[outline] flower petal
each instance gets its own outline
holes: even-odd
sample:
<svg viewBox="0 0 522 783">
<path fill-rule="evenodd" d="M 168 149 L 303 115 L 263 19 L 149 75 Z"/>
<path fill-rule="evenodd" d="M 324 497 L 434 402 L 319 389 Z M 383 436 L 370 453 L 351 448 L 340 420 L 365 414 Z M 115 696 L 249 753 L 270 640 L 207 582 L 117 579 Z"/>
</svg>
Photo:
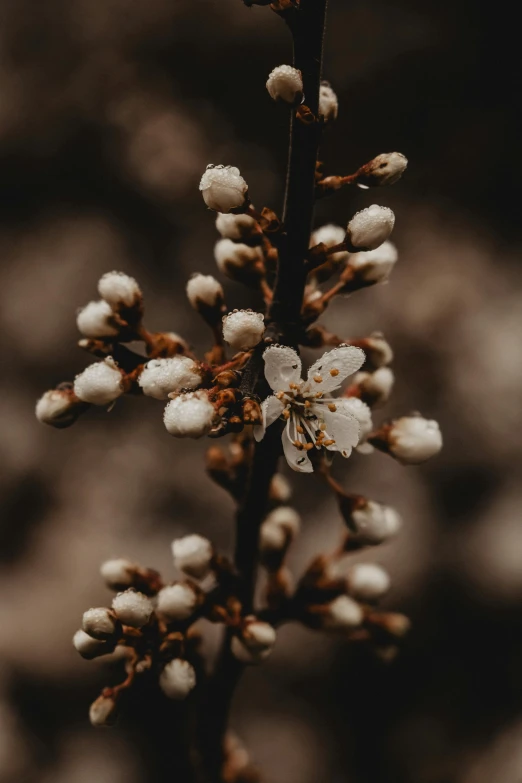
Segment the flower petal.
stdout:
<svg viewBox="0 0 522 783">
<path fill-rule="evenodd" d="M 273 395 L 271 395 L 262 402 L 261 407 L 263 418 L 263 424 L 254 427 L 254 436 L 257 442 L 263 439 L 267 427 L 273 423 L 278 419 L 285 407 L 285 406 L 278 398 Z"/>
<path fill-rule="evenodd" d="M 263 356 L 265 364 L 265 377 L 271 388 L 276 392 L 286 390 L 290 383 L 299 383 L 301 380 L 301 359 L 294 349 L 286 346 L 271 346 L 265 350 Z"/>
<path fill-rule="evenodd" d="M 313 472 L 313 467 L 306 451 L 301 450 L 294 446 L 289 433 L 288 424 L 283 431 L 282 442 L 284 454 L 287 461 L 292 470 L 299 472 L 309 473 Z"/>
<path fill-rule="evenodd" d="M 359 348 L 347 345 L 336 348 L 327 352 L 311 366 L 308 372 L 308 381 L 312 390 L 327 392 L 338 388 L 344 380 L 358 370 L 365 361 L 365 353 Z"/>
<path fill-rule="evenodd" d="M 331 450 L 338 451 L 345 457 L 349 457 L 352 450 L 358 444 L 360 435 L 360 428 L 359 423 L 353 415 L 346 412 L 334 412 L 328 409 L 328 405 L 324 404 L 317 404 L 313 406 L 314 413 L 325 423 L 328 437 L 334 439 L 336 443 L 331 446 L 327 447 Z"/>
</svg>

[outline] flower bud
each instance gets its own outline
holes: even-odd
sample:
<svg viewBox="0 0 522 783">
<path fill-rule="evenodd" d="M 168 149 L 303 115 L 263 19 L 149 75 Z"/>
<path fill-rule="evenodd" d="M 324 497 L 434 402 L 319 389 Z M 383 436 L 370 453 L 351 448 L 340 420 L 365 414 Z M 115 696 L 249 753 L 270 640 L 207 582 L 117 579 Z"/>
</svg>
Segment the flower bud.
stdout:
<svg viewBox="0 0 522 783">
<path fill-rule="evenodd" d="M 303 86 L 302 75 L 300 71 L 288 65 L 282 65 L 273 69 L 268 78 L 266 86 L 270 96 L 274 101 L 283 102 L 293 106 L 299 105 L 302 101 L 303 97 Z"/>
<path fill-rule="evenodd" d="M 301 522 L 300 516 L 296 510 L 289 506 L 279 506 L 279 507 L 270 512 L 265 519 L 263 524 L 272 525 L 281 529 L 293 540 L 298 534 L 300 530 Z"/>
<path fill-rule="evenodd" d="M 338 107 L 339 109 L 338 99 L 336 94 L 331 87 L 328 82 L 322 82 L 320 87 L 319 100 L 319 114 L 323 116 L 324 121 L 327 123 L 336 119 L 338 115 Z"/>
<path fill-rule="evenodd" d="M 328 248 L 336 246 L 344 242 L 346 234 L 346 231 L 340 226 L 333 224 L 327 224 L 313 231 L 311 238 L 311 247 L 322 243 Z M 340 264 L 345 262 L 349 257 L 348 251 L 340 251 L 328 256 L 329 260 Z"/>
<path fill-rule="evenodd" d="M 100 573 L 106 584 L 111 589 L 122 589 L 126 587 L 131 587 L 134 583 L 139 566 L 125 559 L 121 558 L 105 561 L 100 568 Z"/>
<path fill-rule="evenodd" d="M 108 302 L 101 300 L 99 301 L 92 301 L 79 311 L 77 317 L 77 327 L 81 334 L 88 338 L 99 338 L 115 336 L 119 333 L 119 328 L 112 308 Z"/>
<path fill-rule="evenodd" d="M 390 345 L 384 337 L 383 333 L 377 332 L 373 332 L 370 336 L 361 341 L 360 347 L 365 350 L 367 361 L 372 367 L 379 368 L 388 365 L 393 361 L 393 351 Z M 381 250 L 385 245 L 390 243 L 384 243 L 379 250 Z M 370 253 L 375 253 L 378 251 L 370 251 Z"/>
<path fill-rule="evenodd" d="M 82 410 L 86 408 L 85 404 L 77 399 L 73 391 L 72 385 L 68 387 L 65 383 L 63 388 L 59 388 L 47 391 L 42 396 L 37 402 L 35 410 L 36 416 L 39 422 L 58 428 L 65 428 L 71 426 L 77 419 Z"/>
<path fill-rule="evenodd" d="M 400 528 L 402 522 L 397 510 L 370 500 L 350 505 L 348 502 L 341 503 L 341 509 L 346 522 L 361 544 L 376 545 L 384 542 L 396 534 Z"/>
<path fill-rule="evenodd" d="M 185 437 L 198 438 L 208 434 L 212 427 L 215 416 L 215 410 L 209 400 L 206 392 L 201 390 L 194 392 L 181 394 L 170 401 L 164 410 L 164 423 L 168 433 L 176 437 Z"/>
<path fill-rule="evenodd" d="M 443 446 L 442 435 L 438 423 L 433 420 L 428 420 L 419 415 L 403 417 L 393 422 L 388 435 L 389 452 L 400 462 L 406 465 L 422 463 L 439 452 Z"/>
<path fill-rule="evenodd" d="M 234 210 L 238 210 L 245 206 L 247 200 L 248 188 L 247 184 L 236 167 L 226 166 L 214 166 L 210 164 L 201 178 L 200 187 L 205 203 L 211 209 L 223 213 L 228 213 Z"/>
<path fill-rule="evenodd" d="M 341 413 L 345 412 L 353 416 L 357 419 L 359 426 L 359 447 L 365 440 L 367 436 L 373 429 L 373 424 L 371 415 L 371 411 L 367 404 L 357 397 L 344 397 L 335 399 L 336 409 Z"/>
<path fill-rule="evenodd" d="M 220 271 L 231 279 L 247 285 L 254 285 L 264 274 L 264 260 L 261 248 L 257 247 L 251 247 L 245 244 L 234 242 L 229 239 L 221 239 L 216 244 L 214 250 L 214 254 L 217 265 Z"/>
<path fill-rule="evenodd" d="M 395 246 L 391 242 L 387 241 L 375 249 L 367 252 L 361 252 L 350 255 L 349 262 L 349 267 L 355 270 L 360 277 L 365 281 L 369 283 L 381 283 L 387 281 L 394 266 L 398 258 L 398 254 Z"/>
<path fill-rule="evenodd" d="M 273 649 L 276 639 L 276 631 L 270 624 L 257 620 L 254 616 L 245 618 L 245 623 L 241 631 L 241 635 L 233 637 L 231 641 L 231 650 L 234 656 L 243 663 L 259 663 L 269 657 Z"/>
<path fill-rule="evenodd" d="M 224 304 L 224 292 L 220 283 L 211 275 L 194 274 L 189 280 L 186 287 L 187 296 L 192 306 L 196 311 L 200 312 L 205 319 L 213 325 L 221 315 Z"/>
<path fill-rule="evenodd" d="M 356 174 L 356 180 L 358 184 L 368 187 L 374 186 L 391 185 L 398 181 L 406 169 L 408 164 L 408 160 L 402 153 L 396 152 L 380 154 L 368 163 L 361 167 Z"/>
<path fill-rule="evenodd" d="M 157 612 L 168 621 L 175 621 L 186 620 L 193 614 L 198 602 L 198 594 L 194 586 L 188 583 L 179 582 L 175 584 L 164 587 L 158 592 L 157 599 Z"/>
<path fill-rule="evenodd" d="M 351 568 L 348 577 L 348 583 L 349 591 L 352 597 L 361 601 L 372 601 L 378 599 L 388 591 L 390 586 L 390 579 L 388 574 L 381 566 L 371 563 L 358 563 Z"/>
<path fill-rule="evenodd" d="M 112 726 L 116 722 L 117 716 L 117 705 L 115 699 L 110 696 L 106 696 L 102 694 L 91 704 L 89 711 L 89 718 L 92 726 L 99 727 Z"/>
<path fill-rule="evenodd" d="M 292 495 L 292 490 L 290 484 L 284 475 L 280 473 L 276 473 L 272 479 L 269 492 L 270 500 L 280 503 L 287 503 L 290 499 Z"/>
<path fill-rule="evenodd" d="M 322 617 L 322 624 L 325 629 L 336 631 L 342 631 L 351 629 L 360 625 L 364 618 L 363 611 L 358 603 L 347 595 L 341 595 L 335 599 L 328 605 L 327 610 Z"/>
<path fill-rule="evenodd" d="M 141 302 L 142 294 L 140 287 L 135 279 L 126 274 L 121 272 L 114 271 L 105 274 L 101 277 L 98 283 L 98 291 L 102 299 L 114 308 L 118 309 L 122 307 L 126 308 L 130 308 Z"/>
<path fill-rule="evenodd" d="M 74 393 L 82 401 L 96 405 L 107 405 L 111 403 L 124 393 L 122 382 L 122 375 L 117 365 L 111 357 L 107 357 L 105 360 L 88 366 L 84 371 L 76 376 L 74 383 Z"/>
<path fill-rule="evenodd" d="M 108 608 L 101 607 L 99 608 L 93 608 L 88 610 L 83 614 L 82 625 L 83 630 L 90 636 L 96 639 L 103 640 L 109 639 L 115 635 L 118 629 L 118 624 L 114 615 Z"/>
<path fill-rule="evenodd" d="M 211 570 L 213 557 L 214 553 L 212 545 L 208 539 L 196 534 L 191 534 L 175 540 L 172 543 L 172 549 L 175 566 L 180 570 L 188 575 L 200 580 L 206 577 Z"/>
<path fill-rule="evenodd" d="M 148 623 L 153 612 L 153 606 L 149 598 L 142 593 L 131 588 L 116 595 L 112 603 L 112 607 L 117 617 L 124 624 L 136 628 L 140 628 Z"/>
<path fill-rule="evenodd" d="M 181 391 L 185 389 L 193 390 L 200 386 L 202 381 L 202 372 L 199 364 L 190 358 L 183 356 L 174 356 L 176 357 L 150 360 L 144 367 L 139 377 L 138 382 L 145 395 L 162 400 L 167 400 L 170 393 Z"/>
<path fill-rule="evenodd" d="M 348 224 L 347 231 L 347 238 L 353 248 L 364 250 L 373 250 L 377 248 L 388 239 L 393 229 L 395 221 L 395 217 L 393 211 L 386 207 L 382 207 L 375 204 L 356 213 Z"/>
<path fill-rule="evenodd" d="M 368 372 L 358 372 L 354 378 L 354 386 L 358 387 L 361 399 L 372 407 L 379 407 L 385 404 L 388 400 L 391 394 L 395 380 L 393 372 L 389 367 L 381 367 L 372 373 Z"/>
<path fill-rule="evenodd" d="M 96 639 L 92 637 L 83 630 L 79 630 L 74 634 L 73 641 L 73 645 L 79 654 L 85 659 L 90 660 L 100 656 L 108 654 L 114 650 L 114 645 L 102 640 Z"/>
<path fill-rule="evenodd" d="M 262 338 L 265 330 L 264 318 L 263 314 L 249 310 L 236 310 L 223 317 L 223 336 L 226 341 L 234 351 L 248 350 L 258 345 Z"/>
<path fill-rule="evenodd" d="M 175 658 L 165 665 L 161 673 L 159 679 L 159 685 L 167 697 L 176 700 L 184 700 L 196 685 L 196 674 L 192 665 L 187 661 L 179 658 Z"/>
<path fill-rule="evenodd" d="M 257 222 L 252 216 L 242 213 L 238 214 L 228 213 L 229 214 L 218 213 L 216 220 L 216 228 L 222 237 L 238 242 L 251 239 L 257 235 L 262 235 Z"/>
</svg>

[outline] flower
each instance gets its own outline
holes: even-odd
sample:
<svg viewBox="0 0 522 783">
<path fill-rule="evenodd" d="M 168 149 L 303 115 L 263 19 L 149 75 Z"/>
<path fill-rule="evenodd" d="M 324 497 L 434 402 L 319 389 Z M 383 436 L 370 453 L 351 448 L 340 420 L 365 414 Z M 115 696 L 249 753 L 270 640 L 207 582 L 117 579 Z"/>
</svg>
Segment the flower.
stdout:
<svg viewBox="0 0 522 783">
<path fill-rule="evenodd" d="M 73 387 L 53 389 L 45 392 L 37 402 L 35 412 L 39 422 L 58 428 L 64 428 L 70 426 L 77 419 L 78 402 L 74 397 Z"/>
<path fill-rule="evenodd" d="M 385 241 L 376 249 L 365 252 L 360 252 L 350 255 L 349 260 L 349 266 L 356 271 L 361 278 L 368 283 L 381 283 L 387 281 L 398 259 L 398 253 L 394 244 L 389 241 Z"/>
<path fill-rule="evenodd" d="M 194 586 L 188 583 L 177 582 L 178 583 L 164 587 L 158 592 L 157 599 L 157 612 L 169 621 L 187 620 L 193 613 L 198 601 L 198 595 Z"/>
<path fill-rule="evenodd" d="M 246 181 L 241 177 L 239 169 L 235 167 L 209 164 L 201 179 L 199 188 L 202 192 L 203 198 L 206 204 L 210 209 L 223 213 L 228 213 L 233 210 L 242 208 L 247 200 L 248 187 Z"/>
<path fill-rule="evenodd" d="M 357 174 L 357 183 L 365 187 L 374 186 L 391 185 L 398 181 L 406 169 L 408 164 L 408 159 L 401 153 L 395 152 L 380 154 L 371 161 L 363 166 Z"/>
<path fill-rule="evenodd" d="M 228 213 L 219 213 L 216 218 L 216 228 L 223 238 L 227 238 L 236 241 L 240 241 L 251 238 L 256 234 L 260 233 L 260 230 L 255 219 L 249 215 L 242 213 L 238 214 Z"/>
<path fill-rule="evenodd" d="M 153 606 L 149 598 L 142 593 L 131 588 L 116 595 L 112 603 L 112 608 L 118 618 L 123 624 L 136 628 L 140 628 L 147 624 L 153 612 Z"/>
<path fill-rule="evenodd" d="M 208 398 L 208 394 L 202 390 L 181 394 L 170 401 L 164 410 L 164 423 L 168 433 L 176 437 L 182 437 L 200 438 L 211 430 L 215 414 L 214 408 Z"/>
<path fill-rule="evenodd" d="M 115 271 L 104 274 L 98 282 L 98 291 L 102 299 L 110 305 L 116 308 L 123 306 L 126 307 L 131 307 L 137 304 L 142 298 L 142 292 L 136 280 L 127 274 L 120 272 Z"/>
<path fill-rule="evenodd" d="M 365 601 L 372 601 L 378 599 L 387 592 L 390 586 L 390 579 L 388 574 L 380 565 L 373 563 L 361 563 L 354 564 L 348 575 L 348 585 L 349 591 L 352 597 L 358 600 Z"/>
<path fill-rule="evenodd" d="M 190 692 L 196 685 L 196 674 L 194 668 L 188 661 L 178 658 L 176 658 L 167 663 L 160 675 L 159 682 L 160 687 L 167 697 L 176 700 L 181 700 L 187 697 Z"/>
<path fill-rule="evenodd" d="M 265 622 L 257 620 L 254 616 L 250 616 L 245 619 L 244 627 L 242 628 L 239 636 L 233 635 L 231 642 L 231 650 L 233 655 L 243 663 L 250 664 L 259 663 L 267 658 L 271 653 L 276 641 L 276 631 L 271 625 Z"/>
<path fill-rule="evenodd" d="M 113 613 L 108 609 L 104 607 L 88 609 L 83 615 L 82 624 L 83 631 L 93 638 L 103 640 L 110 638 L 115 634 L 117 627 L 116 620 Z"/>
<path fill-rule="evenodd" d="M 323 243 L 328 249 L 344 242 L 346 234 L 346 231 L 340 226 L 333 224 L 327 224 L 313 231 L 311 238 L 311 247 Z M 349 257 L 348 251 L 341 251 L 328 256 L 334 263 L 341 263 L 347 260 Z"/>
<path fill-rule="evenodd" d="M 319 95 L 319 114 L 323 116 L 325 122 L 329 122 L 336 119 L 338 115 L 338 109 L 339 107 L 337 95 L 331 87 L 328 82 L 322 82 Z"/>
<path fill-rule="evenodd" d="M 322 618 L 324 628 L 328 630 L 337 631 L 342 631 L 351 629 L 358 626 L 362 623 L 364 617 L 363 612 L 358 603 L 348 596 L 342 595 L 332 601 L 328 606 L 327 611 Z"/>
<path fill-rule="evenodd" d="M 268 78 L 266 85 L 269 94 L 274 101 L 284 102 L 293 106 L 297 106 L 302 101 L 303 95 L 303 83 L 301 71 L 289 65 L 280 65 L 273 69 Z"/>
<path fill-rule="evenodd" d="M 76 321 L 78 330 L 86 337 L 94 339 L 115 336 L 118 334 L 119 330 L 114 318 L 114 313 L 110 304 L 106 301 L 102 299 L 97 301 L 91 301 L 86 306 L 79 310 Z"/>
<path fill-rule="evenodd" d="M 348 224 L 347 231 L 347 237 L 353 247 L 362 250 L 374 250 L 387 240 L 392 232 L 395 222 L 395 215 L 391 209 L 374 204 L 356 213 Z"/>
<path fill-rule="evenodd" d="M 186 287 L 187 295 L 191 305 L 195 310 L 199 310 L 203 306 L 214 308 L 221 306 L 224 300 L 224 294 L 222 286 L 213 276 L 196 273 L 189 280 Z"/>
<path fill-rule="evenodd" d="M 389 451 L 401 464 L 420 464 L 439 452 L 442 447 L 442 436 L 438 423 L 433 420 L 428 420 L 419 415 L 403 417 L 394 421 L 389 433 Z"/>
<path fill-rule="evenodd" d="M 287 422 L 282 436 L 283 448 L 287 461 L 292 469 L 299 472 L 313 472 L 313 467 L 307 453 L 314 447 L 340 452 L 346 458 L 359 441 L 360 429 L 358 421 L 343 398 L 335 399 L 327 395 L 340 387 L 342 382 L 361 367 L 366 357 L 362 350 L 353 346 L 341 345 L 325 354 L 310 367 L 306 381 L 301 379 L 301 360 L 294 349 L 284 346 L 271 346 L 264 352 L 265 376 L 274 393 L 262 403 L 263 424 L 256 427 L 254 433 L 257 440 L 264 438 L 266 428 L 282 416 Z"/>
<path fill-rule="evenodd" d="M 103 361 L 95 363 L 89 366 L 82 372 L 76 376 L 74 383 L 74 393 L 82 401 L 96 405 L 108 405 L 124 393 L 122 382 L 123 377 L 112 357 L 106 357 Z"/>
<path fill-rule="evenodd" d="M 231 347 L 234 351 L 247 350 L 254 347 L 261 341 L 265 329 L 264 318 L 263 314 L 250 310 L 236 310 L 223 317 L 223 336 L 225 340 Z"/>
<path fill-rule="evenodd" d="M 96 727 L 113 725 L 116 721 L 117 715 L 117 705 L 115 700 L 110 696 L 106 696 L 102 694 L 91 704 L 89 712 L 89 718 L 92 725 Z"/>
<path fill-rule="evenodd" d="M 168 399 L 169 393 L 178 392 L 184 389 L 193 390 L 202 384 L 202 376 L 200 366 L 193 359 L 183 356 L 177 356 L 170 358 L 151 359 L 144 367 L 139 377 L 138 382 L 145 395 L 162 400 Z"/>
<path fill-rule="evenodd" d="M 191 534 L 175 540 L 172 543 L 172 551 L 175 566 L 180 570 L 188 575 L 200 580 L 205 578 L 211 571 L 214 552 L 211 542 L 207 539 L 197 534 Z"/>
</svg>

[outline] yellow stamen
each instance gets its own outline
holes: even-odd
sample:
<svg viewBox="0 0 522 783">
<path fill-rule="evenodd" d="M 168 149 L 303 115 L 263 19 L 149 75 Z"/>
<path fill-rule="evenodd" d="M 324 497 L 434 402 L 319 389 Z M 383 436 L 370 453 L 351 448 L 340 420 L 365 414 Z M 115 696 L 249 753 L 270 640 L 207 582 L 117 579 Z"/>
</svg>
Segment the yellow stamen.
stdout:
<svg viewBox="0 0 522 783">
<path fill-rule="evenodd" d="M 332 368 L 330 371 L 330 375 L 333 377 L 335 377 L 339 374 L 339 370 L 335 368 Z"/>
<path fill-rule="evenodd" d="M 314 381 L 317 383 L 322 383 L 323 379 L 322 376 L 318 375 L 315 375 L 314 377 Z"/>
<path fill-rule="evenodd" d="M 332 412 L 336 412 L 337 408 L 335 404 L 334 403 L 330 403 L 329 405 L 328 403 L 328 409 Z"/>
</svg>

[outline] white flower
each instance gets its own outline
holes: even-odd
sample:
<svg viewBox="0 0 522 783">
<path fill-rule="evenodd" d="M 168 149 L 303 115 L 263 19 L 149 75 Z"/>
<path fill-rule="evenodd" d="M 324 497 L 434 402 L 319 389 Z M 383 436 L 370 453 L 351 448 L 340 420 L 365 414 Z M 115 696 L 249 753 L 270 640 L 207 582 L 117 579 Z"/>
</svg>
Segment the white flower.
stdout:
<svg viewBox="0 0 522 783">
<path fill-rule="evenodd" d="M 116 702 L 112 697 L 101 695 L 91 704 L 89 711 L 89 718 L 92 726 L 97 727 L 114 725 L 117 715 L 117 707 Z"/>
<path fill-rule="evenodd" d="M 212 275 L 205 275 L 197 273 L 192 276 L 187 283 L 186 290 L 188 298 L 193 308 L 197 310 L 200 308 L 201 304 L 213 308 L 221 305 L 224 300 L 224 293 L 221 284 Z"/>
<path fill-rule="evenodd" d="M 79 654 L 84 658 L 89 660 L 109 653 L 113 651 L 114 646 L 105 641 L 93 638 L 83 630 L 79 630 L 74 634 L 73 641 L 73 645 Z"/>
<path fill-rule="evenodd" d="M 114 319 L 114 313 L 110 304 L 103 300 L 90 302 L 78 312 L 76 321 L 78 329 L 85 337 L 94 339 L 113 336 L 117 335 L 119 331 Z"/>
<path fill-rule="evenodd" d="M 74 383 L 74 392 L 80 400 L 96 405 L 107 405 L 111 403 L 123 394 L 124 390 L 122 384 L 122 375 L 112 357 L 107 357 L 105 360 L 88 366 L 83 372 L 76 376 Z"/>
<path fill-rule="evenodd" d="M 363 601 L 373 601 L 385 594 L 389 590 L 390 584 L 390 579 L 388 574 L 381 566 L 371 563 L 358 563 L 351 568 L 348 577 L 349 592 L 355 599 Z"/>
<path fill-rule="evenodd" d="M 365 250 L 374 250 L 389 238 L 394 226 L 395 218 L 393 211 L 386 207 L 379 206 L 375 204 L 356 213 L 349 223 L 347 229 L 347 236 L 353 247 Z"/>
<path fill-rule="evenodd" d="M 119 620 L 125 625 L 137 628 L 140 628 L 147 624 L 153 612 L 153 605 L 149 598 L 145 595 L 131 588 L 115 596 L 112 603 L 112 607 Z"/>
<path fill-rule="evenodd" d="M 360 387 L 362 393 L 362 397 L 367 400 L 372 407 L 378 407 L 384 405 L 388 400 L 393 389 L 395 379 L 393 371 L 388 367 L 384 366 L 371 373 L 369 372 L 361 372 L 357 373 L 354 379 L 354 383 Z"/>
<path fill-rule="evenodd" d="M 133 586 L 133 585 L 138 566 L 130 561 L 122 558 L 105 561 L 100 568 L 100 574 L 109 588 L 114 589 Z"/>
<path fill-rule="evenodd" d="M 389 435 L 389 447 L 392 454 L 398 461 L 404 464 L 420 464 L 439 452 L 443 445 L 441 432 L 438 423 L 433 420 L 428 420 L 420 416 L 410 416 L 401 418 L 393 422 Z"/>
<path fill-rule="evenodd" d="M 223 213 L 228 213 L 232 210 L 243 207 L 247 198 L 248 187 L 246 182 L 241 176 L 238 168 L 229 166 L 214 166 L 210 164 L 207 168 L 201 179 L 199 188 L 202 192 L 203 198 L 206 204 L 210 209 Z"/>
<path fill-rule="evenodd" d="M 249 239 L 256 234 L 260 233 L 256 220 L 249 215 L 243 213 L 237 214 L 229 213 L 227 214 L 219 213 L 216 218 L 216 228 L 223 238 L 227 238 L 235 241 L 239 241 Z"/>
<path fill-rule="evenodd" d="M 76 406 L 72 397 L 72 389 L 53 389 L 44 393 L 37 403 L 35 411 L 37 419 L 42 423 L 57 427 L 66 427 L 75 421 L 76 416 L 74 411 Z"/>
<path fill-rule="evenodd" d="M 366 282 L 379 283 L 384 282 L 388 279 L 390 274 L 398 259 L 398 251 L 391 241 L 386 241 L 377 248 L 371 251 L 352 254 L 349 259 L 349 266 L 357 271 L 357 272 Z"/>
<path fill-rule="evenodd" d="M 209 540 L 197 534 L 191 534 L 183 537 L 172 542 L 172 550 L 175 566 L 188 575 L 200 580 L 207 576 L 210 571 L 213 557 L 213 547 Z"/>
<path fill-rule="evenodd" d="M 401 517 L 396 510 L 391 507 L 383 505 L 373 501 L 366 501 L 365 505 L 352 511 L 350 521 L 357 537 L 360 542 L 370 545 L 376 545 L 384 542 L 396 534 L 400 528 L 402 523 Z"/>
<path fill-rule="evenodd" d="M 392 362 L 393 358 L 393 351 L 390 345 L 381 332 L 373 332 L 365 341 L 365 349 L 368 359 L 374 367 L 386 366 Z M 366 255 L 377 253 L 388 245 L 394 246 L 389 242 L 385 242 L 377 251 L 370 251 Z M 355 254 L 359 256 L 364 254 Z"/>
<path fill-rule="evenodd" d="M 247 350 L 256 346 L 261 340 L 265 330 L 264 317 L 262 313 L 255 312 L 251 310 L 236 310 L 223 317 L 223 336 L 226 341 L 234 351 Z"/>
<path fill-rule="evenodd" d="M 270 486 L 270 499 L 280 503 L 285 503 L 289 501 L 292 495 L 292 489 L 290 484 L 286 477 L 280 473 L 276 473 L 273 477 Z"/>
<path fill-rule="evenodd" d="M 199 364 L 188 357 L 182 356 L 176 356 L 171 358 L 152 359 L 146 364 L 139 377 L 138 382 L 145 395 L 162 400 L 168 399 L 169 393 L 177 392 L 184 389 L 193 390 L 201 385 L 202 377 Z"/>
<path fill-rule="evenodd" d="M 336 94 L 328 83 L 329 82 L 323 82 L 320 87 L 319 100 L 319 114 L 323 116 L 326 123 L 336 119 L 338 115 L 338 107 L 339 109 L 338 99 Z"/>
<path fill-rule="evenodd" d="M 215 410 L 205 391 L 200 390 L 179 395 L 169 402 L 164 411 L 164 423 L 168 433 L 176 437 L 185 437 L 198 438 L 204 436 L 211 430 L 215 414 Z"/>
<path fill-rule="evenodd" d="M 345 241 L 346 232 L 342 227 L 334 224 L 327 224 L 313 231 L 311 238 L 311 247 L 322 243 L 328 248 L 341 244 Z M 331 255 L 328 257 L 336 263 L 342 263 L 350 257 L 348 251 L 341 251 Z"/>
<path fill-rule="evenodd" d="M 233 636 L 231 642 L 231 650 L 234 656 L 242 662 L 248 664 L 259 663 L 267 658 L 271 653 L 276 641 L 276 631 L 270 624 L 257 620 L 254 616 L 245 618 L 245 625 L 241 632 L 241 636 Z"/>
<path fill-rule="evenodd" d="M 242 243 L 235 242 L 230 239 L 221 239 L 216 244 L 214 248 L 214 256 L 219 270 L 230 278 L 237 281 L 242 282 L 245 278 L 245 274 L 251 275 L 256 272 L 254 271 L 263 264 L 263 254 L 261 248 L 257 246 L 253 247 Z"/>
<path fill-rule="evenodd" d="M 141 300 L 142 294 L 140 287 L 136 280 L 133 277 L 121 272 L 114 271 L 104 274 L 98 282 L 98 291 L 102 299 L 110 305 L 116 308 L 122 306 L 131 307 Z"/>
<path fill-rule="evenodd" d="M 326 629 L 338 631 L 346 630 L 354 628 L 361 624 L 364 616 L 361 608 L 357 602 L 348 596 L 341 595 L 329 604 L 327 613 L 323 616 L 323 625 Z"/>
<path fill-rule="evenodd" d="M 280 551 L 295 538 L 299 531 L 301 522 L 300 517 L 296 510 L 289 506 L 280 506 L 268 514 L 261 526 L 259 543 L 261 552 Z"/>
<path fill-rule="evenodd" d="M 159 591 L 157 597 L 157 612 L 169 621 L 183 620 L 187 619 L 192 615 L 197 604 L 198 597 L 196 591 L 192 585 L 180 582 L 173 585 L 166 586 Z"/>
<path fill-rule="evenodd" d="M 303 472 L 313 472 L 313 467 L 307 452 L 314 447 L 337 451 L 347 458 L 358 442 L 360 433 L 359 423 L 344 402 L 327 395 L 339 388 L 344 380 L 360 368 L 365 358 L 363 350 L 350 346 L 341 346 L 326 353 L 310 367 L 306 382 L 301 379 L 301 359 L 294 349 L 283 346 L 268 347 L 263 356 L 265 363 L 265 377 L 274 393 L 262 403 L 263 424 L 255 428 L 255 438 L 260 441 L 264 436 L 265 429 L 282 416 L 287 421 L 282 438 L 285 456 L 292 470 Z"/>
<path fill-rule="evenodd" d="M 266 85 L 269 94 L 273 100 L 287 103 L 293 106 L 297 106 L 302 101 L 303 93 L 303 86 L 302 75 L 299 70 L 288 65 L 282 65 L 273 69 L 268 78 Z"/>
<path fill-rule="evenodd" d="M 82 622 L 82 627 L 85 632 L 94 638 L 104 640 L 114 635 L 117 626 L 114 615 L 105 607 L 88 609 L 83 615 Z"/>
<path fill-rule="evenodd" d="M 194 669 L 188 661 L 177 658 L 166 664 L 159 677 L 159 685 L 167 697 L 176 700 L 181 700 L 187 697 L 190 692 L 196 686 L 196 674 Z"/>
<path fill-rule="evenodd" d="M 351 414 L 357 419 L 359 426 L 359 442 L 357 446 L 357 451 L 364 453 L 368 453 L 373 451 L 373 447 L 365 441 L 367 437 L 373 429 L 373 424 L 370 407 L 360 399 L 356 397 L 344 397 L 335 402 L 341 405 L 341 409 Z"/>
<path fill-rule="evenodd" d="M 391 185 L 398 181 L 406 169 L 408 164 L 408 160 L 402 153 L 396 152 L 379 154 L 371 161 L 363 166 L 357 179 L 362 185 L 371 186 Z"/>
</svg>

